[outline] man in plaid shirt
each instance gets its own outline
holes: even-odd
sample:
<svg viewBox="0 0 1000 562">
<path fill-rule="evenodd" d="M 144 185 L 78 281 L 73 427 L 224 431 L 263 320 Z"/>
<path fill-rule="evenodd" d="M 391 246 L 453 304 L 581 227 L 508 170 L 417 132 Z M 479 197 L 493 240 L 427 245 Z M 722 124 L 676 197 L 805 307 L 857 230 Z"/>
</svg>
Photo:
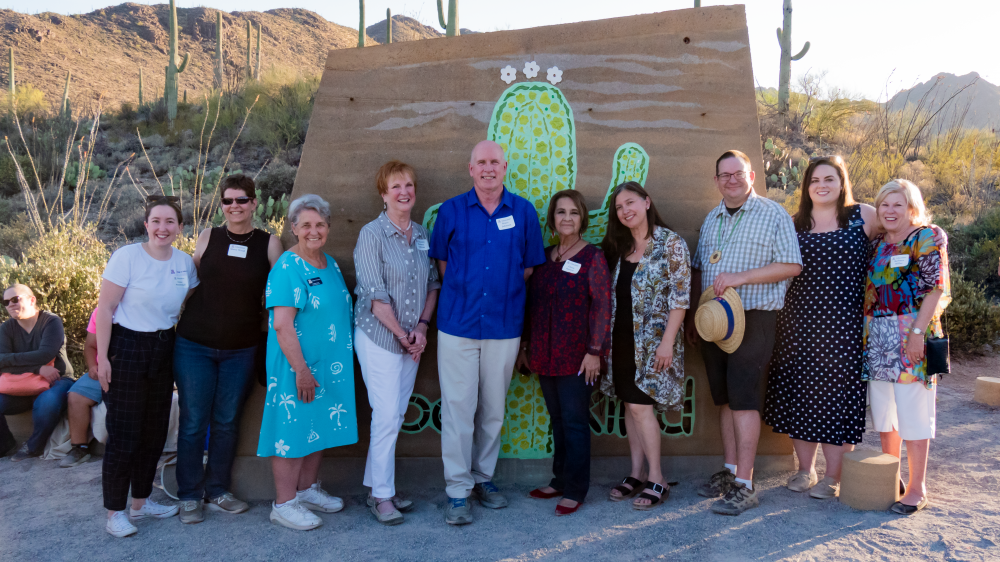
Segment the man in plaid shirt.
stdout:
<svg viewBox="0 0 1000 562">
<path fill-rule="evenodd" d="M 745 313 L 745 335 L 739 348 L 731 354 L 724 352 L 713 342 L 700 341 L 694 323 L 694 313 L 686 317 L 686 337 L 692 345 L 700 345 L 714 403 L 720 407 L 720 421 L 724 447 L 725 468 L 714 475 L 698 492 L 705 497 L 721 497 L 711 508 L 716 514 L 737 515 L 760 504 L 751 479 L 761 425 L 760 414 L 766 383 L 767 367 L 775 342 L 777 311 L 783 307 L 785 292 L 792 278 L 801 272 L 802 260 L 793 222 L 782 206 L 753 192 L 754 174 L 748 157 L 740 151 L 730 150 L 717 159 L 715 181 L 722 196 L 720 204 L 709 213 L 701 229 L 698 246 L 692 260 L 691 301 L 699 302 L 702 287 L 712 286 L 717 296 L 732 286 L 739 294 Z"/>
</svg>

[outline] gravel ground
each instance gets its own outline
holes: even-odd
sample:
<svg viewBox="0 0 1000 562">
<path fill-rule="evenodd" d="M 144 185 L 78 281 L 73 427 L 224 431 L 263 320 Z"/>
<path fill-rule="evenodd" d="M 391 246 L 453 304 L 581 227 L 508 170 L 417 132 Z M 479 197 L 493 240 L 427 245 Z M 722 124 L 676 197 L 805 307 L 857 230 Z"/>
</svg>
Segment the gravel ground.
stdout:
<svg viewBox="0 0 1000 562">
<path fill-rule="evenodd" d="M 604 500 L 611 481 L 594 481 L 589 503 L 571 517 L 553 518 L 555 502 L 527 499 L 528 486 L 505 487 L 511 506 L 494 512 L 474 505 L 475 524 L 456 529 L 443 524 L 446 498 L 439 475 L 428 475 L 429 490 L 408 496 L 419 504 L 400 527 L 386 528 L 377 524 L 364 507 L 363 488 L 330 491 L 344 495 L 347 506 L 344 512 L 322 516 L 326 525 L 312 532 L 296 532 L 268 523 L 270 503 L 254 503 L 248 513 L 232 517 L 207 511 L 205 523 L 185 527 L 175 519 L 139 522 L 139 535 L 119 540 L 104 533 L 99 459 L 70 470 L 59 469 L 55 461 L 0 462 L 0 560 L 306 560 L 554 560 L 613 559 L 618 561 L 662 559 L 731 560 L 1000 560 L 1000 511 L 995 496 L 1000 487 L 1000 411 L 972 403 L 975 376 L 996 376 L 1000 363 L 994 356 L 954 364 L 956 375 L 946 380 L 939 393 L 938 435 L 931 448 L 930 475 L 931 506 L 909 519 L 884 512 L 859 512 L 833 501 L 815 500 L 782 487 L 791 472 L 757 474 L 757 485 L 762 491 L 762 506 L 733 519 L 709 513 L 710 501 L 695 494 L 696 480 L 682 480 L 662 507 L 647 513 Z M 862 449 L 878 449 L 878 435 L 868 431 Z M 167 501 L 161 490 L 155 490 L 153 499 Z"/>
</svg>

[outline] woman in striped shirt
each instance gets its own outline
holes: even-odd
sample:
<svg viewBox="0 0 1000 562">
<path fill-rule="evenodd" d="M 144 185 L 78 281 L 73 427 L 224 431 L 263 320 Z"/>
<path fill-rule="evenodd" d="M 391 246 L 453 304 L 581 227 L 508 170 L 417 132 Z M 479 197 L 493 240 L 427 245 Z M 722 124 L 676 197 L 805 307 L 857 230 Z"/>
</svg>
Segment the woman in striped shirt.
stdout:
<svg viewBox="0 0 1000 562">
<path fill-rule="evenodd" d="M 436 267 L 429 255 L 428 231 L 409 219 L 415 202 L 416 174 L 408 164 L 393 160 L 382 166 L 376 176 L 376 186 L 384 204 L 384 210 L 377 218 L 362 228 L 354 253 L 356 272 L 355 346 L 372 409 L 371 436 L 363 483 L 372 489 L 367 503 L 379 523 L 394 525 L 403 522 L 401 511 L 412 509 L 412 502 L 397 498 L 394 483 L 395 446 L 413 388 L 419 361 L 427 343 L 426 334 L 437 300 L 440 283 Z"/>
</svg>

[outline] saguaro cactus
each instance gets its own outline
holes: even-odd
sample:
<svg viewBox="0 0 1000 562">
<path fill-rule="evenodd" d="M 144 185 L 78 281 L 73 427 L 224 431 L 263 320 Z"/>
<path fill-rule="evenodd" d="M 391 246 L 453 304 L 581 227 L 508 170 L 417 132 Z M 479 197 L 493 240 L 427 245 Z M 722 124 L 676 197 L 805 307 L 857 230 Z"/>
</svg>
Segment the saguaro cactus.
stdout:
<svg viewBox="0 0 1000 562">
<path fill-rule="evenodd" d="M 69 93 L 71 77 L 71 72 L 68 71 L 64 90 L 64 94 L 60 110 L 60 114 L 67 119 L 71 119 L 71 111 L 69 99 Z"/>
<path fill-rule="evenodd" d="M 391 45 L 392 41 L 392 19 L 391 10 L 387 7 L 386 14 L 386 43 Z"/>
<path fill-rule="evenodd" d="M 789 92 L 791 72 L 791 62 L 799 60 L 804 57 L 811 44 L 807 41 L 801 51 L 793 56 L 791 52 L 792 5 L 790 0 L 783 0 L 783 26 L 777 29 L 777 37 L 780 47 L 780 60 L 778 106 L 779 114 L 787 114 L 789 103 Z"/>
<path fill-rule="evenodd" d="M 189 59 L 189 53 L 185 53 L 182 58 L 178 54 L 178 31 L 175 1 L 170 0 L 169 5 L 168 65 L 166 67 L 166 74 L 164 94 L 167 109 L 168 119 L 172 121 L 177 117 L 178 89 L 178 75 L 184 71 Z"/>
<path fill-rule="evenodd" d="M 215 88 L 222 90 L 224 86 L 224 63 L 222 51 L 223 36 L 222 17 L 221 12 L 217 12 L 216 31 L 216 43 L 214 67 L 214 76 Z"/>
<path fill-rule="evenodd" d="M 437 6 L 439 18 L 439 22 L 442 28 L 446 29 L 446 36 L 456 36 L 460 35 L 460 31 L 458 23 L 458 0 L 449 0 L 448 17 L 447 21 L 445 20 L 442 2 L 442 0 L 437 0 Z"/>
<path fill-rule="evenodd" d="M 9 70 L 8 79 L 9 101 L 9 107 L 12 114 L 15 101 L 16 88 L 15 85 L 14 58 L 14 54 L 13 47 L 9 47 Z"/>
<path fill-rule="evenodd" d="M 358 40 L 358 48 L 363 48 L 365 45 L 365 4 L 364 0 L 359 0 L 359 17 Z"/>
<path fill-rule="evenodd" d="M 141 66 L 139 69 L 139 80 L 138 101 L 139 107 L 142 107 L 144 103 L 143 88 L 143 72 Z"/>
<path fill-rule="evenodd" d="M 260 22 L 258 22 L 257 31 L 256 56 L 256 63 L 254 75 L 255 79 L 260 80 L 261 62 L 261 39 L 262 27 Z"/>
<path fill-rule="evenodd" d="M 250 21 L 247 21 L 246 26 L 246 65 L 245 70 L 246 76 L 248 80 L 252 78 L 251 55 L 251 31 L 252 27 Z"/>
</svg>

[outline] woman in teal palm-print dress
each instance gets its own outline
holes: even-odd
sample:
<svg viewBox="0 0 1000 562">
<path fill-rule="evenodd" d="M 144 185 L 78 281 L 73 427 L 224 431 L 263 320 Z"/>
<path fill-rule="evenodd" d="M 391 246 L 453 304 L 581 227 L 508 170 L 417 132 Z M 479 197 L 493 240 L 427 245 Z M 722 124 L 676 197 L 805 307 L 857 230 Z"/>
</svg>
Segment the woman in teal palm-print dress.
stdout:
<svg viewBox="0 0 1000 562">
<path fill-rule="evenodd" d="M 323 251 L 329 229 L 329 205 L 318 196 L 307 195 L 291 202 L 288 219 L 299 242 L 283 254 L 272 269 L 265 290 L 266 306 L 269 312 L 269 330 L 267 348 L 267 391 L 257 455 L 271 458 L 277 496 L 270 517 L 272 522 L 297 530 L 310 530 L 323 523 L 312 511 L 331 513 L 343 509 L 343 501 L 326 493 L 320 486 L 318 475 L 324 449 L 356 443 L 358 439 L 354 385 L 352 327 L 353 302 L 336 261 Z"/>
</svg>

